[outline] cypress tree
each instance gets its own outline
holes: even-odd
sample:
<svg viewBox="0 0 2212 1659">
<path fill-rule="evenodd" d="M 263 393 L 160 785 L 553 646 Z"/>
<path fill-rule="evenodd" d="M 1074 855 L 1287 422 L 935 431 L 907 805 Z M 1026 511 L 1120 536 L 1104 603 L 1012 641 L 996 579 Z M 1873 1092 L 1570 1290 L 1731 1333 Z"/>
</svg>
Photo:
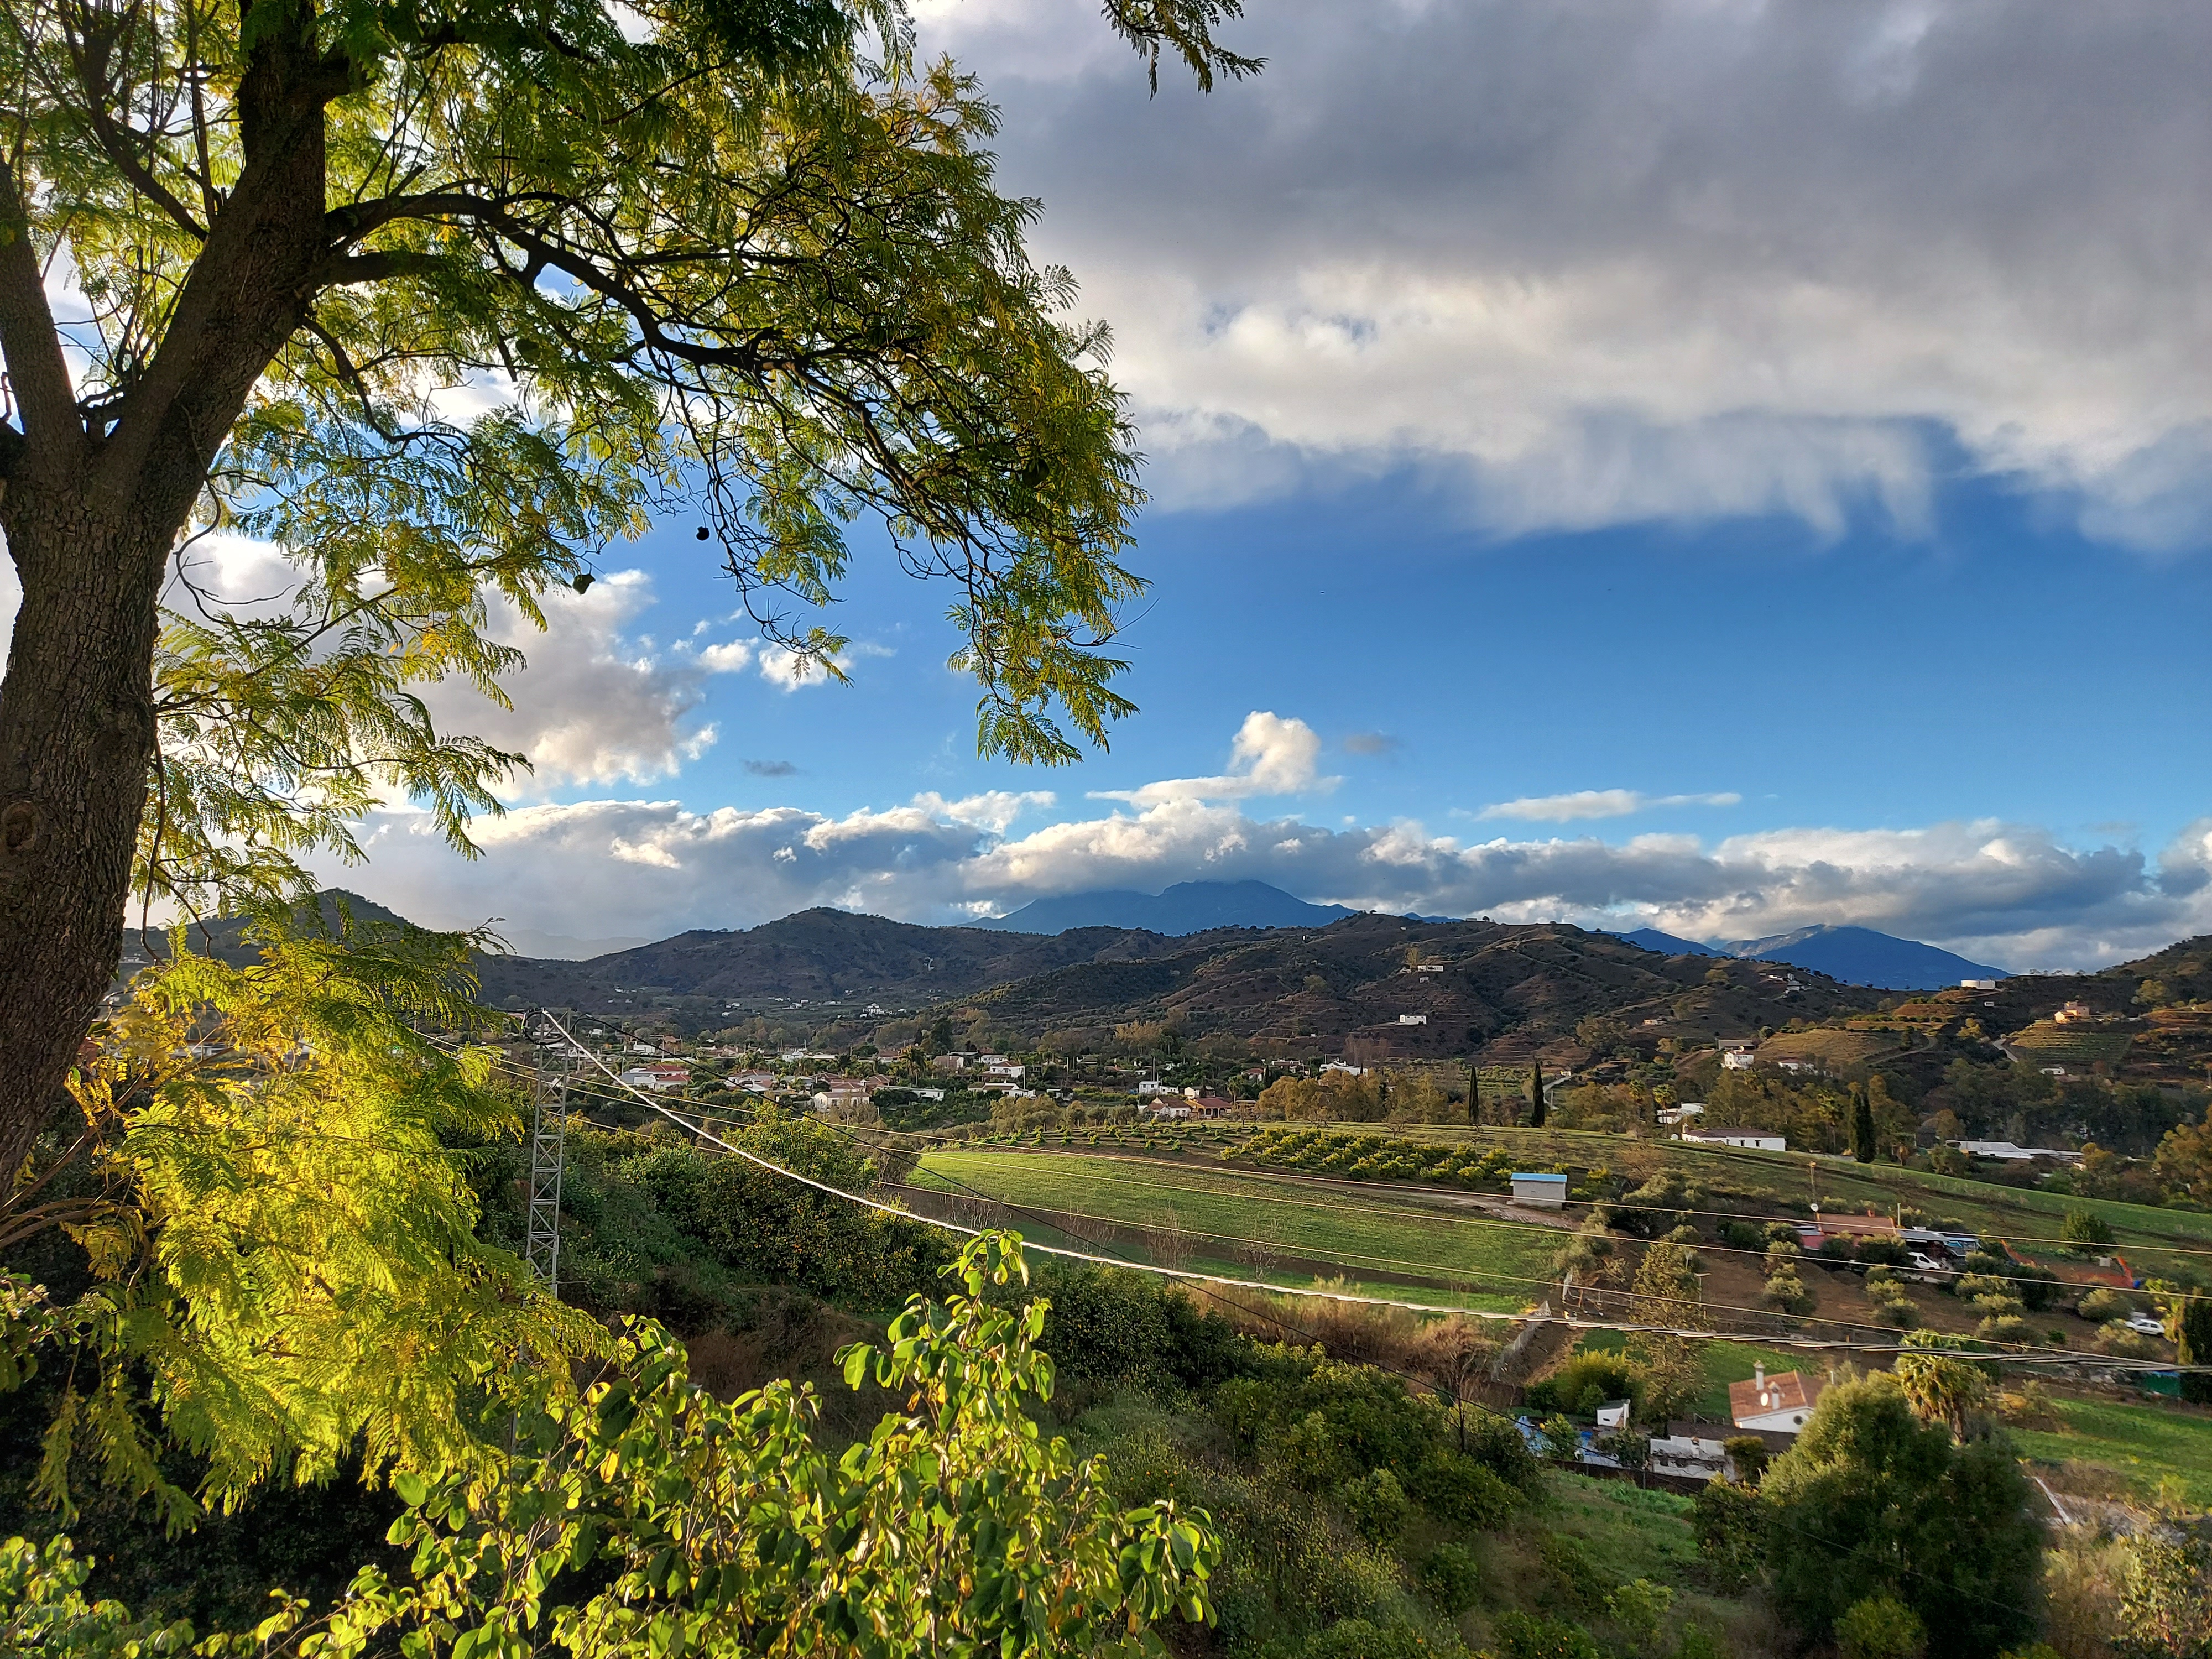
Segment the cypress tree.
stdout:
<svg viewBox="0 0 2212 1659">
<path fill-rule="evenodd" d="M 2212 1301 L 2192 1299 L 2181 1302 L 2174 1323 L 2178 1364 L 2183 1368 L 2179 1381 L 2181 1397 L 2191 1403 L 2212 1406 L 2212 1375 L 2187 1369 L 2212 1364 Z"/>
<path fill-rule="evenodd" d="M 1853 1085 L 1851 1091 L 1850 1140 L 1853 1158 L 1862 1164 L 1871 1164 L 1875 1158 L 1875 1130 L 1869 1097 L 1863 1085 Z"/>
<path fill-rule="evenodd" d="M 1480 1066 L 1475 1062 L 1470 1060 L 1468 1104 L 1468 1122 L 1473 1125 L 1480 1125 L 1482 1121 L 1480 1095 Z"/>
<path fill-rule="evenodd" d="M 1540 1128 L 1545 1126 L 1546 1110 L 1540 1063 L 1532 1063 L 1529 1083 L 1529 1091 L 1532 1103 L 1531 1127 Z"/>
</svg>

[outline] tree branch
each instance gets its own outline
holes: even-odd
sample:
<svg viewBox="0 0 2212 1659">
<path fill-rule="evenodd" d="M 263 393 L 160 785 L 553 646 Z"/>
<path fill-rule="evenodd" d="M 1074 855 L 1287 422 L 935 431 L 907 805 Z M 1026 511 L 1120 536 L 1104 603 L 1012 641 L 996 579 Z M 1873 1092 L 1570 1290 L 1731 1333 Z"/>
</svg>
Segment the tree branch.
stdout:
<svg viewBox="0 0 2212 1659">
<path fill-rule="evenodd" d="M 0 156 L 0 349 L 21 413 L 23 459 L 37 462 L 82 442 L 74 392 L 31 237 L 27 216 L 13 162 Z"/>
</svg>

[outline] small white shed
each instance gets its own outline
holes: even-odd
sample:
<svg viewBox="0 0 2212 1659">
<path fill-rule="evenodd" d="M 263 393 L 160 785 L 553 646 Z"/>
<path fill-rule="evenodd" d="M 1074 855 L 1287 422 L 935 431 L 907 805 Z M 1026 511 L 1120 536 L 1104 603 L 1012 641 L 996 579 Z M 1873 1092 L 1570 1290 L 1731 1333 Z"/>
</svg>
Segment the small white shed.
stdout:
<svg viewBox="0 0 2212 1659">
<path fill-rule="evenodd" d="M 1514 1202 L 1544 1207 L 1564 1208 L 1567 1195 L 1567 1177 L 1562 1174 L 1515 1172 L 1510 1176 L 1510 1189 Z"/>
</svg>

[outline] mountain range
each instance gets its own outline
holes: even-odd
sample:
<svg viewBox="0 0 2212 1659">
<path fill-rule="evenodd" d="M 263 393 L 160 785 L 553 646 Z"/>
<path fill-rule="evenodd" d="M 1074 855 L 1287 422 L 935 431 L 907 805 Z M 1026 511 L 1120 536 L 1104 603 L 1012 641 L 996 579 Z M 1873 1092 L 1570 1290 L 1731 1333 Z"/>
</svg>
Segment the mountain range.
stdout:
<svg viewBox="0 0 2212 1659">
<path fill-rule="evenodd" d="M 1694 942 L 1647 927 L 1624 933 L 1618 936 L 1665 954 L 1733 957 L 1778 962 L 1826 975 L 1844 983 L 1905 990 L 1936 990 L 1955 985 L 1966 979 L 2000 979 L 2010 976 L 2005 969 L 1978 963 L 1938 947 L 1858 927 L 1818 926 L 1755 939 L 1718 942 Z"/>
<path fill-rule="evenodd" d="M 975 925 L 988 929 L 1055 935 L 1073 928 L 1100 927 L 1145 930 L 1168 936 L 1184 936 L 1221 927 L 1320 927 L 1357 912 L 1340 905 L 1311 903 L 1263 882 L 1248 880 L 1230 883 L 1196 881 L 1177 884 L 1155 896 L 1131 890 L 1100 890 L 1036 900 L 1007 915 L 980 921 Z"/>
<path fill-rule="evenodd" d="M 1494 1064 L 1577 1065 L 1625 1043 L 1649 1050 L 1668 1037 L 1737 1036 L 1802 1022 L 1817 1025 L 1875 1010 L 1884 994 L 1797 962 L 1792 976 L 1774 967 L 1809 947 L 1889 953 L 1888 959 L 1924 968 L 1916 951 L 1948 959 L 1942 982 L 1997 975 L 1947 953 L 1865 930 L 1838 928 L 1715 946 L 1648 931 L 1637 939 L 1559 924 L 1516 925 L 1355 913 L 1316 927 L 1225 927 L 1182 935 L 1107 926 L 1046 933 L 975 927 L 933 927 L 819 908 L 741 931 L 699 930 L 581 962 L 486 954 L 475 959 L 484 1000 L 512 1009 L 541 1006 L 711 1030 L 754 1018 L 810 1041 L 905 1042 L 938 1010 L 987 1024 L 996 1041 L 1073 1033 L 1106 1041 L 1117 1026 L 1157 1024 L 1195 1042 L 1217 1036 L 1391 1061 L 1449 1058 Z M 1976 1005 L 1991 1030 L 2016 1030 L 2075 1000 L 2102 1014 L 2134 1012 L 2140 980 L 2154 978 L 2182 1000 L 2212 996 L 2212 938 L 2089 975 L 2009 976 Z M 254 954 L 237 920 L 195 930 L 193 945 L 240 963 Z M 371 902 L 334 891 L 319 897 L 323 916 L 395 923 L 402 919 Z M 123 940 L 125 977 L 149 954 L 134 930 Z"/>
</svg>

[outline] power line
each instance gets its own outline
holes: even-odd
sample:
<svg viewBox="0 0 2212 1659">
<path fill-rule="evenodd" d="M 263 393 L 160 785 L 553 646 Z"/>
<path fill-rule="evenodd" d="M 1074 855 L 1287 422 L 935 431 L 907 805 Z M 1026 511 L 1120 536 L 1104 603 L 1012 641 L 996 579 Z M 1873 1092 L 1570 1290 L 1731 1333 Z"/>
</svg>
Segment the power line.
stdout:
<svg viewBox="0 0 2212 1659">
<path fill-rule="evenodd" d="M 1042 1254 L 1145 1273 L 1196 1285 L 1215 1285 L 1358 1305 L 1389 1307 L 1416 1313 L 1456 1315 L 1499 1322 L 1526 1323 L 1530 1316 L 1271 1284 L 1141 1262 L 1036 1243 L 1029 1245 Z M 972 1237 L 986 1231 L 891 1206 L 794 1171 L 714 1135 L 618 1078 L 599 1056 L 586 1050 L 549 1014 L 544 1017 L 579 1053 L 642 1104 L 696 1136 L 749 1163 L 810 1188 L 873 1211 Z M 1863 1344 L 1790 1336 L 1778 1337 L 1587 1319 L 1562 1313 L 1548 1321 L 1573 1328 L 1697 1340 L 1728 1340 L 1821 1351 L 1891 1353 L 1925 1352 L 1907 1344 Z M 2119 1369 L 2173 1369 L 2147 1362 L 2106 1360 Z M 2060 1350 L 2058 1357 L 2078 1361 L 2080 1355 Z M 1005 1201 L 977 1193 L 977 1197 L 1004 1205 Z M 2021 1355 L 2012 1356 L 2029 1362 L 2040 1355 Z"/>
</svg>

